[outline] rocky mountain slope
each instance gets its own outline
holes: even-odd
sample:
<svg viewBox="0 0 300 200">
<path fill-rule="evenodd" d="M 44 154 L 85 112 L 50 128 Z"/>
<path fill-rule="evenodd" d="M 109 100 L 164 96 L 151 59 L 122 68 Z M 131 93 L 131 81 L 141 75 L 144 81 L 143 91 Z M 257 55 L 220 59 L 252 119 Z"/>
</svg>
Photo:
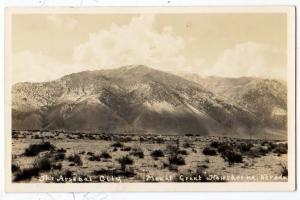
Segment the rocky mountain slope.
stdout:
<svg viewBox="0 0 300 200">
<path fill-rule="evenodd" d="M 287 118 L 287 86 L 285 82 L 277 80 L 273 80 L 267 79 L 246 77 L 236 78 L 207 77 L 201 77 L 197 75 L 193 75 L 188 77 L 188 79 L 195 82 L 200 84 L 206 89 L 214 92 L 219 98 L 223 98 L 230 102 L 234 103 L 250 111 L 258 117 L 263 123 L 269 127 L 277 128 L 281 129 L 286 128 Z"/>
<path fill-rule="evenodd" d="M 208 82 L 201 80 L 188 80 L 184 78 L 144 66 L 128 66 L 110 70 L 86 71 L 68 75 L 54 81 L 41 83 L 16 83 L 12 89 L 12 123 L 13 129 L 47 129 L 54 130 L 61 129 L 71 131 L 98 131 L 128 133 L 136 133 L 175 134 L 228 135 L 260 134 L 261 130 L 273 126 L 269 119 L 261 118 L 260 114 L 262 109 L 269 111 L 272 106 L 277 106 L 280 112 L 286 111 L 286 100 L 277 97 L 275 92 L 284 92 L 285 87 L 276 82 L 270 82 L 266 80 L 256 83 L 246 82 L 247 90 L 243 94 L 239 92 L 237 83 L 226 83 L 227 87 L 221 88 L 217 85 L 226 85 L 214 80 Z M 275 128 L 283 129 L 279 124 Z M 258 94 L 265 96 L 256 98 Z M 267 82 L 268 87 L 264 87 Z"/>
</svg>

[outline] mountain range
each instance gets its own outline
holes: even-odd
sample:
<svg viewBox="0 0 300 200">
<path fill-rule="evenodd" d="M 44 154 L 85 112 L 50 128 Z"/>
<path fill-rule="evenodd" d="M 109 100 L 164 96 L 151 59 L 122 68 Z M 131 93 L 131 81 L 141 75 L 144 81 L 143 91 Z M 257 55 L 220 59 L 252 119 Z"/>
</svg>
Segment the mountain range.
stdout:
<svg viewBox="0 0 300 200">
<path fill-rule="evenodd" d="M 286 137 L 287 105 L 287 88 L 285 83 L 277 80 L 246 77 L 236 78 L 204 77 L 192 75 L 182 77 L 141 65 L 133 65 L 116 69 L 89 71 L 85 71 L 64 76 L 54 81 L 35 83 L 26 82 L 14 84 L 12 88 L 12 130 L 18 130 L 39 129 L 75 131 L 92 131 L 116 133 L 141 133 L 166 135 L 170 134 L 183 135 L 188 134 L 234 136 L 241 137 L 255 136 L 260 137 Z"/>
</svg>

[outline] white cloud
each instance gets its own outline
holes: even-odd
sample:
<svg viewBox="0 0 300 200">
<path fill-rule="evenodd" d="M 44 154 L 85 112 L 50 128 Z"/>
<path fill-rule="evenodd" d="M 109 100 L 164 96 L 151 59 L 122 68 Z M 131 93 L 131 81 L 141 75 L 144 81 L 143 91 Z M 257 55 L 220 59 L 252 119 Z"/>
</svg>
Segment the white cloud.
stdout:
<svg viewBox="0 0 300 200">
<path fill-rule="evenodd" d="M 29 51 L 21 51 L 13 56 L 12 63 L 13 67 L 12 76 L 12 83 L 29 81 L 30 82 L 40 82 L 53 80 L 59 78 L 64 75 L 85 70 L 79 66 L 67 64 L 63 64 L 56 60 L 47 56 L 46 56 L 39 52 L 38 53 Z"/>
<path fill-rule="evenodd" d="M 205 59 L 201 58 L 201 54 L 197 59 L 189 60 L 183 55 L 188 45 L 196 38 L 183 38 L 175 35 L 172 26 L 164 26 L 161 33 L 155 29 L 155 16 L 149 14 L 135 17 L 127 24 L 120 26 L 113 23 L 110 28 L 90 35 L 88 40 L 75 48 L 73 55 L 73 63 L 66 64 L 47 56 L 40 52 L 23 51 L 13 55 L 13 83 L 27 81 L 37 82 L 42 81 L 47 81 L 59 78 L 67 74 L 73 73 L 86 70 L 93 70 L 115 68 L 126 65 L 142 64 L 162 70 L 174 73 L 197 73 L 204 76 L 206 75 L 236 77 L 245 76 L 256 76 L 285 79 L 286 71 L 285 63 L 281 59 L 284 52 L 272 47 L 252 42 L 237 44 L 232 48 L 224 50 L 213 65 L 208 65 Z M 65 18 L 55 15 L 49 15 L 47 19 L 57 26 L 66 26 L 72 30 L 76 28 L 78 22 L 70 18 Z"/>
<path fill-rule="evenodd" d="M 215 64 L 210 68 L 204 69 L 204 74 L 207 75 L 231 77 L 250 76 L 261 77 L 286 79 L 286 69 L 282 60 L 279 62 L 275 62 L 279 54 L 282 54 L 283 52 L 273 47 L 261 44 L 250 42 L 236 44 L 233 48 L 224 50 L 224 51 L 218 58 Z"/>
<path fill-rule="evenodd" d="M 186 61 L 182 53 L 183 50 L 186 46 L 186 42 L 183 38 L 175 36 L 173 33 L 172 27 L 168 26 L 164 27 L 162 34 L 154 29 L 155 15 L 142 15 L 132 19 L 128 24 L 121 26 L 113 24 L 108 30 L 104 30 L 91 34 L 88 40 L 75 48 L 73 55 L 74 62 L 69 64 L 63 63 L 40 52 L 24 51 L 17 53 L 13 56 L 13 83 L 28 81 L 34 82 L 47 81 L 59 78 L 67 74 L 87 70 L 94 70 L 111 68 L 115 68 L 126 65 L 141 64 L 167 71 L 182 70 L 184 65 L 189 72 L 191 68 L 186 67 Z M 56 26 L 68 26 L 71 30 L 78 24 L 70 18 L 63 18 L 57 15 L 50 15 L 46 18 Z"/>
<path fill-rule="evenodd" d="M 200 55 L 197 59 L 189 60 L 183 54 L 188 46 L 196 38 L 183 38 L 175 35 L 172 26 L 164 26 L 160 34 L 154 27 L 155 19 L 155 15 L 141 15 L 132 19 L 130 23 L 122 26 L 113 25 L 107 30 L 103 30 L 89 36 L 89 40 L 76 47 L 73 56 L 75 63 L 93 66 L 92 69 L 99 69 L 114 68 L 126 65 L 142 64 L 162 70 L 177 73 L 196 73 L 200 75 L 229 76 L 227 77 L 255 76 L 284 79 L 286 74 L 285 69 L 285 64 L 282 60 L 277 62 L 271 62 L 277 58 L 281 58 L 283 52 L 269 46 L 252 42 L 248 42 L 237 44 L 232 48 L 226 50 L 217 58 L 215 63 L 208 65 L 207 61 Z"/>
<path fill-rule="evenodd" d="M 148 14 L 133 18 L 130 23 L 122 26 L 113 25 L 107 30 L 102 30 L 94 34 L 90 35 L 89 40 L 77 47 L 74 52 L 74 59 L 76 63 L 84 64 L 95 67 L 93 69 L 106 68 L 111 68 L 134 64 L 142 64 L 157 68 L 164 70 L 173 70 L 182 67 L 186 62 L 182 52 L 186 45 L 186 41 L 182 38 L 174 35 L 171 27 L 168 26 L 164 28 L 162 33 L 160 33 L 154 28 L 155 16 Z"/>
</svg>

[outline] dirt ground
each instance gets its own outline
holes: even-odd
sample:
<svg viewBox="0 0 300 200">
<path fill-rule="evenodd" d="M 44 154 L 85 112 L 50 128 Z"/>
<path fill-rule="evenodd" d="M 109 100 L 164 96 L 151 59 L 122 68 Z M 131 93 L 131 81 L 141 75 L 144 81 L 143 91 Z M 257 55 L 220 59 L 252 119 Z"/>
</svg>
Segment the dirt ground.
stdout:
<svg viewBox="0 0 300 200">
<path fill-rule="evenodd" d="M 179 136 L 134 135 L 128 136 L 116 135 L 81 133 L 48 132 L 32 131 L 14 131 L 12 137 L 12 180 L 15 182 L 28 182 L 32 183 L 49 182 L 152 182 L 176 182 L 191 181 L 195 182 L 220 181 L 287 181 L 287 152 L 276 150 L 278 144 L 286 144 L 286 141 L 271 141 L 238 139 L 223 137 Z M 35 155 L 26 155 L 25 151 L 33 144 L 40 144 L 48 142 L 52 145 L 50 149 L 43 150 Z M 230 144 L 234 147 L 229 152 L 233 153 L 237 152 L 242 157 L 237 159 L 234 156 L 232 162 L 228 161 L 230 154 L 221 152 L 220 147 L 212 148 L 212 141 L 218 145 L 223 144 Z M 39 169 L 33 172 L 25 169 L 32 169 L 41 158 L 47 158 L 50 162 L 50 166 L 46 164 L 38 165 Z M 242 143 L 251 145 L 250 150 L 238 151 L 236 145 Z M 206 155 L 202 152 L 207 146 L 213 151 L 210 155 Z M 63 158 L 57 159 L 53 159 L 59 153 L 64 154 Z M 80 161 L 69 158 L 75 155 L 79 156 Z M 170 158 L 172 155 L 176 158 L 180 157 L 179 162 L 178 159 L 173 162 Z M 127 158 L 122 167 L 120 158 Z M 161 150 L 157 155 L 151 152 L 156 150 Z M 106 153 L 110 156 L 101 156 L 101 153 Z M 256 156 L 256 152 L 260 152 L 265 151 Z M 134 152 L 140 152 L 136 156 Z M 162 152 L 163 155 L 158 155 Z"/>
</svg>

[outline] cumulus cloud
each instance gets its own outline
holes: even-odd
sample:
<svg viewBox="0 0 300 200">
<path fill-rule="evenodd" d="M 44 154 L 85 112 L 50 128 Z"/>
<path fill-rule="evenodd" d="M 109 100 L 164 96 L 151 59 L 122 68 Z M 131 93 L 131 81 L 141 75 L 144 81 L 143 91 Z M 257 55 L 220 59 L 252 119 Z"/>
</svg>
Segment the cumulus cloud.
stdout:
<svg viewBox="0 0 300 200">
<path fill-rule="evenodd" d="M 25 81 L 34 82 L 40 82 L 53 80 L 59 78 L 64 75 L 75 72 L 78 72 L 82 70 L 82 68 L 73 64 L 64 64 L 50 57 L 46 56 L 40 52 L 33 52 L 26 50 L 28 51 L 22 51 L 14 55 L 13 54 L 12 63 L 13 66 L 12 71 L 12 84 L 19 82 L 27 82 Z"/>
<path fill-rule="evenodd" d="M 286 64 L 282 57 L 287 52 L 265 45 L 252 42 L 248 42 L 237 44 L 231 48 L 227 49 L 217 57 L 216 62 L 212 64 L 208 64 L 206 60 L 200 56 L 189 60 L 184 56 L 189 45 L 197 38 L 184 38 L 176 35 L 172 26 L 163 26 L 160 33 L 155 27 L 155 15 L 151 14 L 136 16 L 127 24 L 123 25 L 112 24 L 109 28 L 89 35 L 88 40 L 74 48 L 73 57 L 73 62 L 68 64 L 63 63 L 40 52 L 24 51 L 17 53 L 13 56 L 13 83 L 17 82 L 30 81 L 34 82 L 45 81 L 56 79 L 68 74 L 86 70 L 93 70 L 113 68 L 128 65 L 135 65 L 143 64 L 161 70 L 168 71 L 174 73 L 195 73 L 204 76 L 209 75 L 231 77 L 250 76 L 285 79 L 286 73 Z M 75 29 L 78 23 L 75 19 L 54 15 L 50 15 L 46 18 L 56 26 L 65 26 L 71 29 Z"/>
<path fill-rule="evenodd" d="M 40 52 L 33 52 L 29 50 L 16 53 L 13 57 L 13 83 L 27 81 L 36 82 L 54 80 L 67 74 L 87 70 L 93 70 L 113 68 L 128 65 L 137 65 L 142 64 L 166 71 L 182 70 L 185 65 L 187 70 L 191 70 L 191 68 L 186 66 L 186 60 L 182 53 L 187 44 L 186 40 L 175 35 L 171 26 L 167 26 L 163 28 L 161 33 L 156 30 L 154 26 L 155 22 L 155 15 L 151 14 L 136 16 L 127 24 L 120 26 L 121 25 L 112 24 L 109 29 L 100 31 L 90 35 L 88 40 L 75 48 L 73 54 L 73 63 L 63 63 Z M 48 15 L 47 20 L 56 26 L 61 27 L 66 26 L 71 29 L 77 26 L 77 21 L 70 18 L 66 18 L 56 15 Z"/>
<path fill-rule="evenodd" d="M 236 44 L 233 48 L 227 49 L 219 56 L 215 64 L 210 68 L 204 70 L 204 75 L 209 75 L 231 77 L 249 76 L 273 78 L 286 79 L 286 72 L 285 63 L 282 59 L 280 60 L 277 59 L 278 57 L 283 58 L 278 54 L 284 54 L 284 52 L 280 50 L 273 47 L 267 45 L 250 42 Z"/>
<path fill-rule="evenodd" d="M 74 59 L 76 63 L 83 64 L 91 66 L 95 69 L 111 68 L 134 64 L 142 64 L 157 68 L 164 70 L 169 70 L 182 67 L 186 62 L 182 52 L 186 45 L 186 41 L 182 38 L 174 35 L 173 32 L 172 27 L 168 26 L 163 28 L 163 30 L 160 34 L 154 27 L 155 20 L 155 16 L 151 14 L 146 15 L 141 15 L 132 19 L 130 23 L 120 26 L 114 24 L 107 30 L 102 30 L 94 34 L 90 35 L 89 40 L 75 48 L 74 55 Z"/>
</svg>

